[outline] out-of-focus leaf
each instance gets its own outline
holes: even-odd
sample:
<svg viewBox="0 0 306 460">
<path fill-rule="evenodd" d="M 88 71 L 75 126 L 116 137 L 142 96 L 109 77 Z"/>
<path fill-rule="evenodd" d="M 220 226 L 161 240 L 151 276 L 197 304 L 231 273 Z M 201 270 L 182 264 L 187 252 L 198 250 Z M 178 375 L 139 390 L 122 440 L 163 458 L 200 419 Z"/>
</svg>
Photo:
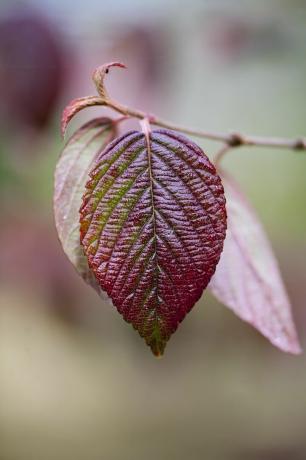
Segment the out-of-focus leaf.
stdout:
<svg viewBox="0 0 306 460">
<path fill-rule="evenodd" d="M 251 324 L 277 347 L 284 351 L 297 354 L 301 351 L 291 313 L 291 309 L 288 298 L 279 270 L 278 265 L 267 237 L 253 209 L 241 192 L 234 181 L 226 175 L 222 175 L 227 203 L 228 225 L 227 233 L 223 252 L 215 273 L 209 285 L 210 289 L 218 300 L 230 308 L 241 318 Z"/>
<path fill-rule="evenodd" d="M 91 121 L 79 129 L 70 139 L 67 143 L 58 161 L 55 172 L 54 199 L 54 212 L 57 231 L 64 250 L 69 259 L 86 282 L 93 286 L 99 292 L 101 292 L 95 277 L 89 268 L 87 260 L 80 242 L 79 210 L 82 203 L 82 197 L 88 177 L 89 171 L 96 157 L 103 149 L 115 136 L 115 129 L 112 120 L 107 118 L 100 118 Z"/>
<path fill-rule="evenodd" d="M 145 339 L 155 355 L 161 355 L 168 340 L 179 324 L 201 296 L 214 272 L 222 250 L 226 227 L 225 200 L 221 181 L 214 167 L 199 147 L 188 139 L 172 131 L 162 129 L 151 132 L 148 136 L 136 131 L 129 132 L 117 139 L 100 154 L 90 176 L 81 211 L 81 240 L 91 266 L 102 288 L 106 291 L 125 320 L 131 323 Z"/>
<path fill-rule="evenodd" d="M 15 125 L 41 129 L 49 123 L 52 117 L 67 77 L 67 62 L 70 58 L 67 52 L 65 41 L 57 27 L 39 12 L 25 5 L 14 6 L 14 2 L 9 2 L 12 6 L 6 14 L 1 14 L 0 23 L 0 114 L 8 127 L 15 127 L 14 135 L 18 135 Z"/>
<path fill-rule="evenodd" d="M 61 131 L 63 138 L 67 127 L 72 118 L 79 112 L 85 108 L 92 106 L 103 105 L 102 99 L 97 96 L 88 96 L 86 97 L 78 98 L 73 100 L 67 105 L 63 111 L 61 122 Z"/>
</svg>

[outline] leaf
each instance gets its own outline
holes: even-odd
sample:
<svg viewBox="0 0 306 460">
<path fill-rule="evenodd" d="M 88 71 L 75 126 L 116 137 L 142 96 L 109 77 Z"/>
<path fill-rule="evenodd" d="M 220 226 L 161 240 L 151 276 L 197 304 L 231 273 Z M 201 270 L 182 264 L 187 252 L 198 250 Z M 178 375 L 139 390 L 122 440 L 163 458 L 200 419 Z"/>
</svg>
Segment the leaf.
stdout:
<svg viewBox="0 0 306 460">
<path fill-rule="evenodd" d="M 97 96 L 88 96 L 86 97 L 78 98 L 71 101 L 66 107 L 63 111 L 62 115 L 61 124 L 61 131 L 63 138 L 64 136 L 68 125 L 71 120 L 77 113 L 85 108 L 92 106 L 102 105 L 104 104 L 101 98 Z"/>
<path fill-rule="evenodd" d="M 55 172 L 54 197 L 54 212 L 57 231 L 65 253 L 76 269 L 86 282 L 91 285 L 99 292 L 100 288 L 94 276 L 88 266 L 87 260 L 80 242 L 79 210 L 82 203 L 82 197 L 88 177 L 89 169 L 94 161 L 95 157 L 101 152 L 107 143 L 113 139 L 115 135 L 114 125 L 111 119 L 105 118 L 100 118 L 91 121 L 79 129 L 70 139 L 67 143 L 58 161 Z"/>
<path fill-rule="evenodd" d="M 213 166 L 199 147 L 184 137 L 172 131 L 161 129 L 149 133 L 149 144 L 144 134 L 136 131 L 129 132 L 114 141 L 99 156 L 88 183 L 81 210 L 81 240 L 88 258 L 89 264 L 96 276 L 102 289 L 106 291 L 126 321 L 132 323 L 157 356 L 162 354 L 168 339 L 202 294 L 214 272 L 222 250 L 226 227 L 225 201 L 221 181 Z"/>
<path fill-rule="evenodd" d="M 222 179 L 225 189 L 227 203 L 228 223 L 227 234 L 222 255 L 215 274 L 210 282 L 209 287 L 218 300 L 230 308 L 241 318 L 251 324 L 277 347 L 284 351 L 297 354 L 301 351 L 291 313 L 291 309 L 286 291 L 282 281 L 277 262 L 264 230 L 253 209 L 232 179 L 222 174 Z"/>
</svg>

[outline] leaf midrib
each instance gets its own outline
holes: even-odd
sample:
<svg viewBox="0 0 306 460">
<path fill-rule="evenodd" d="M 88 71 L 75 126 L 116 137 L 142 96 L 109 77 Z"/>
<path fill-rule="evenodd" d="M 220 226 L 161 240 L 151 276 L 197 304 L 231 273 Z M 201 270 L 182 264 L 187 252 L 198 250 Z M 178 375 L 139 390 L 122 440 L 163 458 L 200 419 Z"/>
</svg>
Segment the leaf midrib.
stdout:
<svg viewBox="0 0 306 460">
<path fill-rule="evenodd" d="M 154 180 L 152 164 L 152 154 L 150 142 L 150 133 L 145 134 L 145 139 L 147 146 L 148 167 L 149 175 L 150 188 L 153 224 L 154 251 L 153 261 L 154 265 L 154 271 L 156 290 L 155 295 L 157 307 L 154 309 L 155 323 L 154 331 L 152 332 L 152 336 L 159 330 L 158 323 L 158 315 L 157 308 L 160 304 L 159 289 L 158 290 L 159 280 L 159 271 L 157 239 L 156 220 L 157 220 L 156 215 L 155 203 L 153 186 Z"/>
</svg>

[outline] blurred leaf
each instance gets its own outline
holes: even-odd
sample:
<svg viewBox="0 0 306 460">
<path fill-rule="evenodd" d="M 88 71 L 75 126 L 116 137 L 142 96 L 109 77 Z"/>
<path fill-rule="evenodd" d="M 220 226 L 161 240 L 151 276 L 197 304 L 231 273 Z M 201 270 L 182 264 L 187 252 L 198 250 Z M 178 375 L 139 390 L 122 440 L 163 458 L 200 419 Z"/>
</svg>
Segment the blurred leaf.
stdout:
<svg viewBox="0 0 306 460">
<path fill-rule="evenodd" d="M 277 263 L 266 235 L 253 209 L 235 183 L 231 178 L 223 174 L 222 179 L 225 189 L 227 203 L 228 225 L 227 233 L 223 252 L 215 274 L 210 282 L 209 287 L 218 300 L 233 310 L 239 317 L 253 325 L 257 329 L 276 346 L 284 351 L 297 354 L 301 351 L 291 314 L 291 310 L 287 294 L 283 284 Z"/>
<path fill-rule="evenodd" d="M 214 167 L 199 147 L 188 139 L 172 131 L 160 129 L 146 135 L 136 131 L 129 132 L 117 139 L 99 155 L 96 165 L 91 173 L 81 211 L 81 239 L 90 265 L 100 283 L 126 321 L 131 323 L 145 339 L 155 355 L 161 355 L 171 335 L 202 294 L 214 272 L 222 250 L 226 226 L 225 202 L 222 185 Z"/>
<path fill-rule="evenodd" d="M 107 143 L 111 141 L 115 135 L 115 129 L 112 120 L 107 118 L 99 118 L 91 121 L 79 129 L 70 139 L 66 145 L 57 163 L 55 174 L 54 197 L 54 207 L 55 221 L 60 241 L 66 254 L 78 272 L 86 282 L 100 292 L 99 286 L 89 268 L 80 240 L 79 210 L 82 202 L 82 197 L 88 177 L 88 173 L 96 157 L 103 149 Z"/>
<path fill-rule="evenodd" d="M 0 80 L 1 114 L 3 118 L 9 125 L 28 126 L 40 129 L 47 125 L 52 116 L 65 81 L 67 64 L 66 55 L 66 47 L 58 30 L 49 20 L 31 8 L 19 6 L 17 8 L 13 7 L 7 16 L 1 18 L 0 23 Z"/>
</svg>

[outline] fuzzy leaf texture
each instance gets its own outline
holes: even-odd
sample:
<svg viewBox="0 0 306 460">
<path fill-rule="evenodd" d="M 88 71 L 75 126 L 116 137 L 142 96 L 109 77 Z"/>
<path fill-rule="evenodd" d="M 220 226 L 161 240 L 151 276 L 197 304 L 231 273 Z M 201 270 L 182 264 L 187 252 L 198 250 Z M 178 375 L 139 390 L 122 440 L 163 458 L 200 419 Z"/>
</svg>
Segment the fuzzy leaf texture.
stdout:
<svg viewBox="0 0 306 460">
<path fill-rule="evenodd" d="M 228 225 L 227 234 L 222 255 L 215 274 L 210 282 L 209 287 L 218 300 L 233 310 L 238 316 L 252 325 L 277 347 L 284 351 L 296 354 L 301 352 L 288 298 L 279 270 L 278 265 L 269 242 L 262 226 L 257 217 L 255 212 L 235 183 L 229 176 L 222 174 L 222 180 L 225 190 L 227 205 Z"/>
<path fill-rule="evenodd" d="M 157 356 L 163 354 L 166 343 L 179 324 L 201 296 L 216 268 L 223 246 L 226 229 L 226 214 L 223 187 L 214 167 L 199 147 L 185 137 L 168 130 L 161 129 L 150 132 L 149 140 L 142 132 L 130 131 L 112 142 L 99 156 L 90 176 L 81 211 L 81 240 L 88 258 L 89 264 L 96 276 L 102 289 L 106 291 L 125 320 L 132 324 Z"/>
<path fill-rule="evenodd" d="M 89 171 L 96 157 L 115 136 L 115 129 L 112 120 L 107 118 L 100 118 L 91 121 L 76 131 L 67 143 L 58 161 L 55 172 L 54 191 L 54 213 L 57 232 L 65 253 L 83 279 L 99 292 L 101 291 L 98 282 L 88 266 L 87 258 L 84 254 L 83 248 L 80 243 L 80 235 L 79 212 L 82 202 L 82 197 L 88 177 Z"/>
</svg>

